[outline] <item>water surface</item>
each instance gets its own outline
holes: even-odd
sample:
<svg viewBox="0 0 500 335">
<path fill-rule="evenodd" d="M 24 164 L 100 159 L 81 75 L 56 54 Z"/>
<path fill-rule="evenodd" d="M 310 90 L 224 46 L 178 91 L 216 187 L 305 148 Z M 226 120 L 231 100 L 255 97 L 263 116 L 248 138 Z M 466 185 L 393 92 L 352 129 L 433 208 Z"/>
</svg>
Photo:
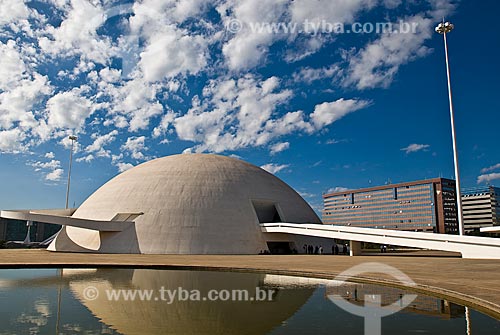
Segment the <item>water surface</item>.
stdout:
<svg viewBox="0 0 500 335">
<path fill-rule="evenodd" d="M 334 334 L 351 335 L 364 333 L 364 319 L 340 308 L 336 302 L 341 300 L 355 307 L 363 308 L 373 297 L 380 296 L 382 308 L 390 311 L 392 315 L 382 318 L 382 334 L 454 334 L 500 334 L 500 322 L 478 312 L 442 299 L 419 294 L 410 305 L 401 311 L 396 307 L 389 305 L 412 293 L 397 289 L 372 285 L 347 283 L 341 286 L 331 285 L 332 281 L 273 275 L 246 273 L 141 269 L 15 269 L 0 271 L 0 334 L 270 334 L 275 335 Z"/>
</svg>

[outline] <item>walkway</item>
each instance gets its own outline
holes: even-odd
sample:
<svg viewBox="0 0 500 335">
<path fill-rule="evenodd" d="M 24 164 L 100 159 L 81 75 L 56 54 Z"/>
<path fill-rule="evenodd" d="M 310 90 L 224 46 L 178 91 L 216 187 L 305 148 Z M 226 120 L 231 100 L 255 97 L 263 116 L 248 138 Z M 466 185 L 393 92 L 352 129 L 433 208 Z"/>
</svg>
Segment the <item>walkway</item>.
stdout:
<svg viewBox="0 0 500 335">
<path fill-rule="evenodd" d="M 300 235 L 345 240 L 351 241 L 351 256 L 356 256 L 361 254 L 361 244 L 358 242 L 367 242 L 380 244 L 401 246 L 424 249 L 436 250 L 461 253 L 463 258 L 480 259 L 500 259 L 500 239 L 495 238 L 441 234 L 366 228 L 327 225 L 321 224 L 266 223 L 260 225 L 263 233 L 270 233 Z"/>
</svg>

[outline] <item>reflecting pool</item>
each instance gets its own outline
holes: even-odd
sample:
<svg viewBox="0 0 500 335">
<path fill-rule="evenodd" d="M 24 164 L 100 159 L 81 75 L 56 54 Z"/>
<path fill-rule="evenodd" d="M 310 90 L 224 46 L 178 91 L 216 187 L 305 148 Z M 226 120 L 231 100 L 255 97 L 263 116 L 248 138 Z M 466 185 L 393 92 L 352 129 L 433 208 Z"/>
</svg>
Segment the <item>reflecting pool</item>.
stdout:
<svg viewBox="0 0 500 335">
<path fill-rule="evenodd" d="M 364 334 L 364 319 L 346 311 L 342 304 L 361 309 L 366 308 L 376 314 L 378 309 L 390 315 L 382 318 L 382 334 L 500 334 L 500 321 L 473 310 L 442 299 L 409 292 L 399 289 L 373 285 L 349 283 L 338 284 L 331 281 L 296 277 L 251 273 L 143 269 L 10 269 L 0 271 L 0 334 L 274 334 L 340 334 L 344 335 Z M 397 305 L 411 295 L 408 306 Z M 373 301 L 377 301 L 380 307 L 369 305 Z"/>
</svg>

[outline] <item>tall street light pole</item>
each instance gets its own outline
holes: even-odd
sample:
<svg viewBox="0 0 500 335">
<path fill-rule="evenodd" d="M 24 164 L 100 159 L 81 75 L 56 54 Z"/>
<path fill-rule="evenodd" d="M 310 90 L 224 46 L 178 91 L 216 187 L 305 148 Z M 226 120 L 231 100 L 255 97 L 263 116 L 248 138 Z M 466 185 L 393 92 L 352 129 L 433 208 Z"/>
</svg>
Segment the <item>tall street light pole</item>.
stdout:
<svg viewBox="0 0 500 335">
<path fill-rule="evenodd" d="M 452 100 L 452 94 L 448 53 L 447 34 L 451 32 L 454 28 L 454 25 L 449 22 L 444 22 L 444 19 L 443 22 L 438 24 L 438 25 L 435 29 L 436 32 L 442 35 L 444 39 L 445 53 L 446 62 L 447 78 L 448 87 L 449 103 L 450 114 L 451 120 L 452 140 L 453 144 L 454 164 L 456 183 L 457 212 L 458 225 L 459 235 L 464 235 L 462 204 L 460 182 L 460 176 L 459 171 L 458 158 L 455 127 L 454 112 Z"/>
<path fill-rule="evenodd" d="M 66 201 L 65 208 L 68 209 L 69 196 L 70 188 L 71 173 L 72 167 L 72 160 L 74 143 L 77 139 L 77 137 L 72 135 L 68 137 L 71 141 L 70 158 L 69 164 L 68 177 L 66 195 Z"/>
</svg>

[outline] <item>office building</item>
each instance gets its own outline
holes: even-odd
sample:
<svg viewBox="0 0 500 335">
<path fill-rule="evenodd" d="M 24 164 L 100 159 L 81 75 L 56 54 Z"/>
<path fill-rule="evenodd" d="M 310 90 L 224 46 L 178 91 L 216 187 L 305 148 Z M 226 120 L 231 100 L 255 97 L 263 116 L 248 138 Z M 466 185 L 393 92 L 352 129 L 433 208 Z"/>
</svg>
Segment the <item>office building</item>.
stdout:
<svg viewBox="0 0 500 335">
<path fill-rule="evenodd" d="M 500 225 L 500 188 L 491 186 L 470 189 L 465 189 L 462 193 L 462 199 L 464 222 L 464 229 L 466 233 L 479 232 L 480 228 Z"/>
<path fill-rule="evenodd" d="M 2 218 L 0 216 L 0 242 L 13 241 L 24 241 L 27 235 L 28 228 L 27 227 L 27 222 L 22 220 L 14 220 Z M 35 242 L 41 242 L 45 240 L 56 233 L 60 230 L 61 226 L 57 225 L 47 224 L 37 222 L 33 222 L 30 231 L 30 241 Z"/>
<path fill-rule="evenodd" d="M 458 234 L 458 226 L 456 208 L 455 180 L 441 178 L 396 184 L 324 194 L 323 224 L 328 224 L 383 229 Z"/>
</svg>

